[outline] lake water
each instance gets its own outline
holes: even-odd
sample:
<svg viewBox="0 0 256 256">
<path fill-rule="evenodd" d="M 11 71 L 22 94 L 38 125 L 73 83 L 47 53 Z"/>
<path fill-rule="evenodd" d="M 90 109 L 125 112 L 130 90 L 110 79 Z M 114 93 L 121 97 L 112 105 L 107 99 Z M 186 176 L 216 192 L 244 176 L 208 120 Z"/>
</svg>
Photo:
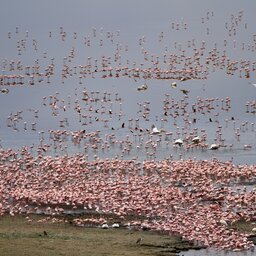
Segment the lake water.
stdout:
<svg viewBox="0 0 256 256">
<path fill-rule="evenodd" d="M 205 249 L 201 250 L 190 250 L 186 252 L 182 252 L 178 255 L 191 256 L 199 256 L 204 255 L 213 256 L 243 256 L 241 255 L 248 256 L 253 256 L 255 255 L 255 251 L 251 251 L 237 252 L 229 252 L 217 251 L 213 249 Z"/>
</svg>

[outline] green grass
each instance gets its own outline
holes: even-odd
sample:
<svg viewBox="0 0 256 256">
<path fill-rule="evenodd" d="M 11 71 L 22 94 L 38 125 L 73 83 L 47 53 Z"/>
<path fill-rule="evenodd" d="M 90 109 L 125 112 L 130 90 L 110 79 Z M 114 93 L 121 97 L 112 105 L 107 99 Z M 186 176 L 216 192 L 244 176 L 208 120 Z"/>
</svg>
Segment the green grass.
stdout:
<svg viewBox="0 0 256 256">
<path fill-rule="evenodd" d="M 238 231 L 244 232 L 251 233 L 252 228 L 255 228 L 256 226 L 256 224 L 255 224 L 251 222 L 246 222 L 245 220 L 241 220 L 234 223 L 234 224 L 229 227 L 231 228 Z"/>
<path fill-rule="evenodd" d="M 41 219 L 45 219 L 45 216 L 35 215 L 29 217 L 34 220 L 31 223 L 26 220 L 24 216 L 17 216 L 13 217 L 9 216 L 0 217 L 0 256 L 57 256 L 64 255 L 75 256 L 86 255 L 95 256 L 120 256 L 118 255 L 131 256 L 147 255 L 156 256 L 166 256 L 177 255 L 178 250 L 185 250 L 193 247 L 179 238 L 161 234 L 150 231 L 142 231 L 130 230 L 122 228 L 116 229 L 110 229 L 77 227 L 72 224 L 72 217 L 68 217 L 66 223 L 38 223 L 37 221 Z M 230 228 L 242 231 L 250 231 L 256 224 L 240 221 L 233 224 Z M 142 238 L 142 243 L 136 244 L 137 238 Z"/>
<path fill-rule="evenodd" d="M 50 256 L 67 255 L 71 256 L 84 255 L 107 256 L 124 255 L 128 256 L 145 255 L 166 255 L 164 251 L 172 245 L 177 245 L 181 244 L 180 239 L 147 231 L 137 231 L 125 229 L 109 229 L 105 230 L 98 228 L 86 228 L 76 227 L 68 223 L 53 224 L 51 223 L 38 223 L 35 221 L 28 223 L 23 216 L 18 216 L 12 217 L 8 216 L 0 217 L 0 255 L 3 256 L 33 256 Z M 139 236 L 143 239 L 141 244 L 135 244 Z M 32 216 L 36 220 L 44 217 L 36 216 Z M 168 255 L 175 255 L 169 252 Z M 43 233 L 46 231 L 46 235 Z"/>
</svg>

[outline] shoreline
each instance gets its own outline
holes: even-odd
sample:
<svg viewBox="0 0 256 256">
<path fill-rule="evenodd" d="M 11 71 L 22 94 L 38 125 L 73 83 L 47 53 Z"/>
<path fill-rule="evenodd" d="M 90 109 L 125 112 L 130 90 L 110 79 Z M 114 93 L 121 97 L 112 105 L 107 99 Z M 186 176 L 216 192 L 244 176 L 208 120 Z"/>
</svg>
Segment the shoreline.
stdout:
<svg viewBox="0 0 256 256">
<path fill-rule="evenodd" d="M 39 159 L 31 157 L 29 153 L 24 151 L 22 157 L 2 151 L 2 158 L 1 162 L 3 169 L 1 173 L 2 187 L 2 195 L 0 208 L 1 214 L 8 213 L 12 215 L 21 214 L 44 213 L 54 217 L 68 213 L 95 213 L 115 216 L 119 216 L 119 221 L 123 223 L 130 216 L 134 216 L 135 220 L 128 220 L 126 226 L 136 226 L 147 229 L 161 231 L 165 233 L 179 235 L 185 240 L 208 247 L 214 247 L 224 250 L 248 250 L 254 247 L 253 242 L 247 239 L 251 231 L 246 230 L 240 232 L 232 227 L 234 223 L 243 220 L 254 223 L 256 218 L 254 206 L 256 191 L 250 186 L 241 186 L 241 182 L 255 182 L 255 166 L 241 165 L 237 166 L 229 162 L 221 162 L 217 160 L 207 161 L 196 161 L 192 160 L 182 161 L 146 161 L 139 165 L 133 160 L 126 161 L 116 160 L 96 161 L 91 163 L 86 161 L 83 156 L 79 155 L 66 158 L 61 157 L 57 158 L 43 157 Z M 78 226 L 84 226 L 88 220 L 77 217 L 75 221 Z M 103 217 L 100 222 L 96 220 L 94 224 L 103 225 L 105 221 Z"/>
<path fill-rule="evenodd" d="M 180 236 L 161 231 L 151 230 L 149 227 L 143 226 L 140 221 L 144 218 L 136 218 L 136 216 L 128 216 L 124 219 L 114 215 L 98 214 L 89 213 L 87 214 L 73 214 L 52 216 L 41 214 L 24 214 L 13 216 L 6 214 L 0 217 L 1 232 L 0 235 L 0 243 L 3 243 L 5 239 L 16 241 L 24 239 L 61 239 L 61 236 L 66 237 L 65 239 L 69 239 L 70 231 L 81 233 L 85 232 L 88 239 L 88 234 L 93 233 L 97 233 L 97 242 L 101 240 L 100 236 L 108 235 L 108 231 L 114 239 L 120 236 L 129 236 L 134 237 L 133 243 L 129 242 L 127 246 L 130 247 L 135 254 L 130 255 L 143 255 L 140 250 L 144 250 L 145 255 L 166 256 L 170 256 L 179 255 L 179 253 L 191 250 L 213 249 L 218 250 L 217 248 L 208 248 L 200 244 L 194 244 L 181 238 Z M 238 222 L 227 228 L 235 229 L 239 232 L 249 231 L 256 223 Z M 256 234 L 250 236 L 250 240 L 256 244 Z M 57 228 L 59 233 L 52 234 L 54 228 Z M 94 255 L 106 255 L 104 254 L 97 253 Z M 76 237 L 78 240 L 82 240 L 83 238 Z M 2 246 L 0 252 L 5 250 Z M 118 223 L 118 227 L 113 225 Z M 1 254 L 5 256 L 10 254 Z M 34 254 L 25 254 L 29 256 Z M 130 226 L 126 224 L 130 222 Z"/>
<path fill-rule="evenodd" d="M 95 225 L 80 227 L 73 223 L 76 218 L 70 217 L 64 219 L 60 216 L 56 216 L 56 218 L 42 215 L 34 215 L 25 217 L 20 215 L 14 216 L 5 215 L 0 218 L 0 223 L 2 227 L 0 235 L 0 243 L 3 244 L 6 238 L 10 243 L 24 239 L 31 240 L 36 239 L 34 240 L 40 239 L 45 241 L 50 240 L 56 240 L 64 238 L 67 240 L 76 239 L 82 242 L 83 240 L 82 233 L 86 233 L 86 237 L 92 236 L 97 233 L 98 244 L 103 239 L 100 237 L 108 236 L 113 237 L 122 244 L 123 243 L 128 247 L 127 250 L 131 249 L 131 255 L 176 255 L 183 251 L 187 251 L 191 249 L 198 250 L 205 248 L 205 247 L 197 245 L 193 245 L 177 236 L 171 236 L 159 231 L 146 230 L 135 228 L 128 228 L 122 225 L 118 228 L 108 227 L 110 228 L 104 228 Z M 5 249 L 2 245 L 1 247 L 0 252 L 2 251 L 1 255 L 10 255 L 3 253 Z M 97 254 L 97 248 L 95 248 L 95 255 L 106 255 L 99 252 Z M 122 236 L 122 241 L 119 241 L 119 236 Z M 25 255 L 33 255 L 33 249 L 31 253 Z M 123 255 L 122 250 L 118 252 Z M 76 234 L 76 238 L 74 238 L 74 234 Z M 115 246 L 119 246 L 116 242 Z M 71 223 L 71 218 L 74 221 Z M 137 242 L 139 238 L 141 241 Z"/>
</svg>

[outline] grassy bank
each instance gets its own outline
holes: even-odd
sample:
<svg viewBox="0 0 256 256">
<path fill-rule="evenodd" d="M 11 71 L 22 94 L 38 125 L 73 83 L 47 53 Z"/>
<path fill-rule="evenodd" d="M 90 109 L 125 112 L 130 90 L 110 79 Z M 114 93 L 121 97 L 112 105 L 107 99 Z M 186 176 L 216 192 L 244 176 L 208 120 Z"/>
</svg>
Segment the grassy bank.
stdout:
<svg viewBox="0 0 256 256">
<path fill-rule="evenodd" d="M 25 216 L 11 216 L 7 215 L 0 218 L 0 255 L 3 256 L 33 256 L 52 256 L 65 255 L 78 256 L 82 255 L 113 256 L 117 255 L 136 256 L 142 255 L 161 256 L 168 256 L 177 255 L 178 251 L 187 250 L 193 248 L 198 249 L 200 248 L 183 241 L 178 237 L 165 235 L 155 232 L 149 231 L 145 231 L 123 228 L 115 228 L 104 229 L 97 227 L 80 227 L 74 226 L 73 217 L 60 218 L 61 223 L 52 223 L 51 219 L 45 222 L 39 222 L 46 219 L 46 216 L 40 215 L 31 215 L 27 220 Z M 249 231 L 256 225 L 242 221 L 234 224 L 231 228 L 242 231 Z M 140 242 L 136 241 L 141 238 Z"/>
<path fill-rule="evenodd" d="M 5 216 L 0 218 L 0 256 L 12 256 L 22 255 L 30 256 L 69 255 L 75 256 L 78 255 L 112 255 L 125 255 L 129 256 L 142 255 L 176 255 L 180 248 L 188 248 L 190 245 L 180 240 L 180 238 L 157 234 L 156 232 L 130 230 L 122 228 L 115 229 L 111 228 L 110 229 L 75 227 L 69 220 L 65 223 L 40 223 L 36 222 L 43 216 L 32 216 L 33 222 L 28 222 L 24 216 Z M 139 238 L 143 238 L 140 243 L 136 243 Z"/>
</svg>

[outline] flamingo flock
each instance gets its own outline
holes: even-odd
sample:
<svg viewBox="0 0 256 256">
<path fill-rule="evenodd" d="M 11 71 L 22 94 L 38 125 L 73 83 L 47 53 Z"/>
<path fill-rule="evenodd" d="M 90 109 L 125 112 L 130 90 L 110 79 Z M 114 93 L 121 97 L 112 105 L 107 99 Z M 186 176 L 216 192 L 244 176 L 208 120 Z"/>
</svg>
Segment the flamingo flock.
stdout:
<svg viewBox="0 0 256 256">
<path fill-rule="evenodd" d="M 139 51 L 138 58 L 132 59 L 131 46 L 122 41 L 121 31 L 106 31 L 94 28 L 85 36 L 77 32 L 66 31 L 64 27 L 48 32 L 47 39 L 69 50 L 59 59 L 41 46 L 40 41 L 32 37 L 30 32 L 19 27 L 7 34 L 6 41 L 16 43 L 17 59 L 3 59 L 0 80 L 0 97 L 9 97 L 16 88 L 53 87 L 56 82 L 65 88 L 48 95 L 40 95 L 40 102 L 30 108 L 11 110 L 1 124 L 12 134 L 36 137 L 31 145 L 23 145 L 17 149 L 5 147 L 5 139 L 0 138 L 0 215 L 9 214 L 13 216 L 17 214 L 30 214 L 46 214 L 53 217 L 65 214 L 69 211 L 86 213 L 113 214 L 123 219 L 127 226 L 137 226 L 180 236 L 186 240 L 206 246 L 235 251 L 253 249 L 254 245 L 248 238 L 249 234 L 232 229 L 233 224 L 239 221 L 256 222 L 256 190 L 243 186 L 245 182 L 256 183 L 256 165 L 234 164 L 231 160 L 223 162 L 214 157 L 216 152 L 233 155 L 236 150 L 246 152 L 255 149 L 255 124 L 252 120 L 256 112 L 256 100 L 245 101 L 243 108 L 243 121 L 233 110 L 236 103 L 230 96 L 211 97 L 193 94 L 194 88 L 188 84 L 195 81 L 204 85 L 212 74 L 223 71 L 226 77 L 235 77 L 238 81 L 249 80 L 248 84 L 255 86 L 251 81 L 255 76 L 256 62 L 244 56 L 238 59 L 232 56 L 230 48 L 252 55 L 256 49 L 256 35 L 251 35 L 249 39 L 239 45 L 236 35 L 241 30 L 248 31 L 243 11 L 231 15 L 225 25 L 226 38 L 221 46 L 203 41 L 197 43 L 194 37 L 183 43 L 173 42 L 174 49 L 163 45 L 169 31 L 161 31 L 156 40 L 162 49 L 157 53 L 151 52 L 147 37 L 143 35 L 136 41 Z M 121 83 L 126 80 L 131 81 L 131 90 L 135 96 L 133 100 L 119 90 L 105 87 L 101 89 L 91 88 L 90 83 L 94 79 L 98 81 L 117 80 Z M 155 83 L 161 81 L 169 92 L 162 94 L 157 106 L 147 99 Z M 106 45 L 113 50 L 95 57 L 88 56 L 79 64 L 79 49 L 90 51 L 93 47 L 101 52 Z M 172 22 L 169 29 L 174 33 L 185 33 L 191 29 L 190 24 L 182 20 L 178 22 Z M 109 227 L 104 218 L 92 219 L 77 218 L 73 222 L 80 227 L 88 223 L 101 224 L 104 229 Z M 208 38 L 213 32 L 208 25 L 215 17 L 214 12 L 208 11 L 200 21 Z M 143 220 L 125 222 L 129 215 L 142 217 Z M 208 160 L 193 159 L 194 154 L 212 157 Z M 28 52 L 36 56 L 29 64 L 26 59 Z M 129 112 L 129 106 L 136 110 Z M 43 117 L 47 112 L 47 120 Z"/>
<path fill-rule="evenodd" d="M 239 220 L 256 221 L 255 208 L 256 193 L 255 189 L 249 190 L 245 187 L 241 190 L 239 185 L 246 181 L 255 182 L 256 172 L 255 166 L 237 166 L 230 162 L 221 162 L 217 159 L 197 161 L 192 160 L 180 161 L 165 160 L 159 161 L 144 161 L 111 159 L 88 162 L 84 155 L 66 156 L 56 158 L 49 156 L 33 157 L 27 148 L 23 148 L 20 153 L 10 150 L 1 150 L 1 214 L 8 212 L 12 215 L 37 213 L 42 212 L 54 216 L 63 214 L 69 209 L 117 215 L 125 220 L 126 216 L 132 215 L 145 217 L 146 220 L 130 223 L 134 225 L 146 226 L 153 230 L 164 231 L 170 234 L 179 235 L 190 241 L 223 249 L 241 250 L 253 248 L 252 242 L 247 239 L 248 234 L 238 232 L 230 227 Z M 77 225 L 82 225 L 84 219 L 76 219 Z"/>
</svg>

